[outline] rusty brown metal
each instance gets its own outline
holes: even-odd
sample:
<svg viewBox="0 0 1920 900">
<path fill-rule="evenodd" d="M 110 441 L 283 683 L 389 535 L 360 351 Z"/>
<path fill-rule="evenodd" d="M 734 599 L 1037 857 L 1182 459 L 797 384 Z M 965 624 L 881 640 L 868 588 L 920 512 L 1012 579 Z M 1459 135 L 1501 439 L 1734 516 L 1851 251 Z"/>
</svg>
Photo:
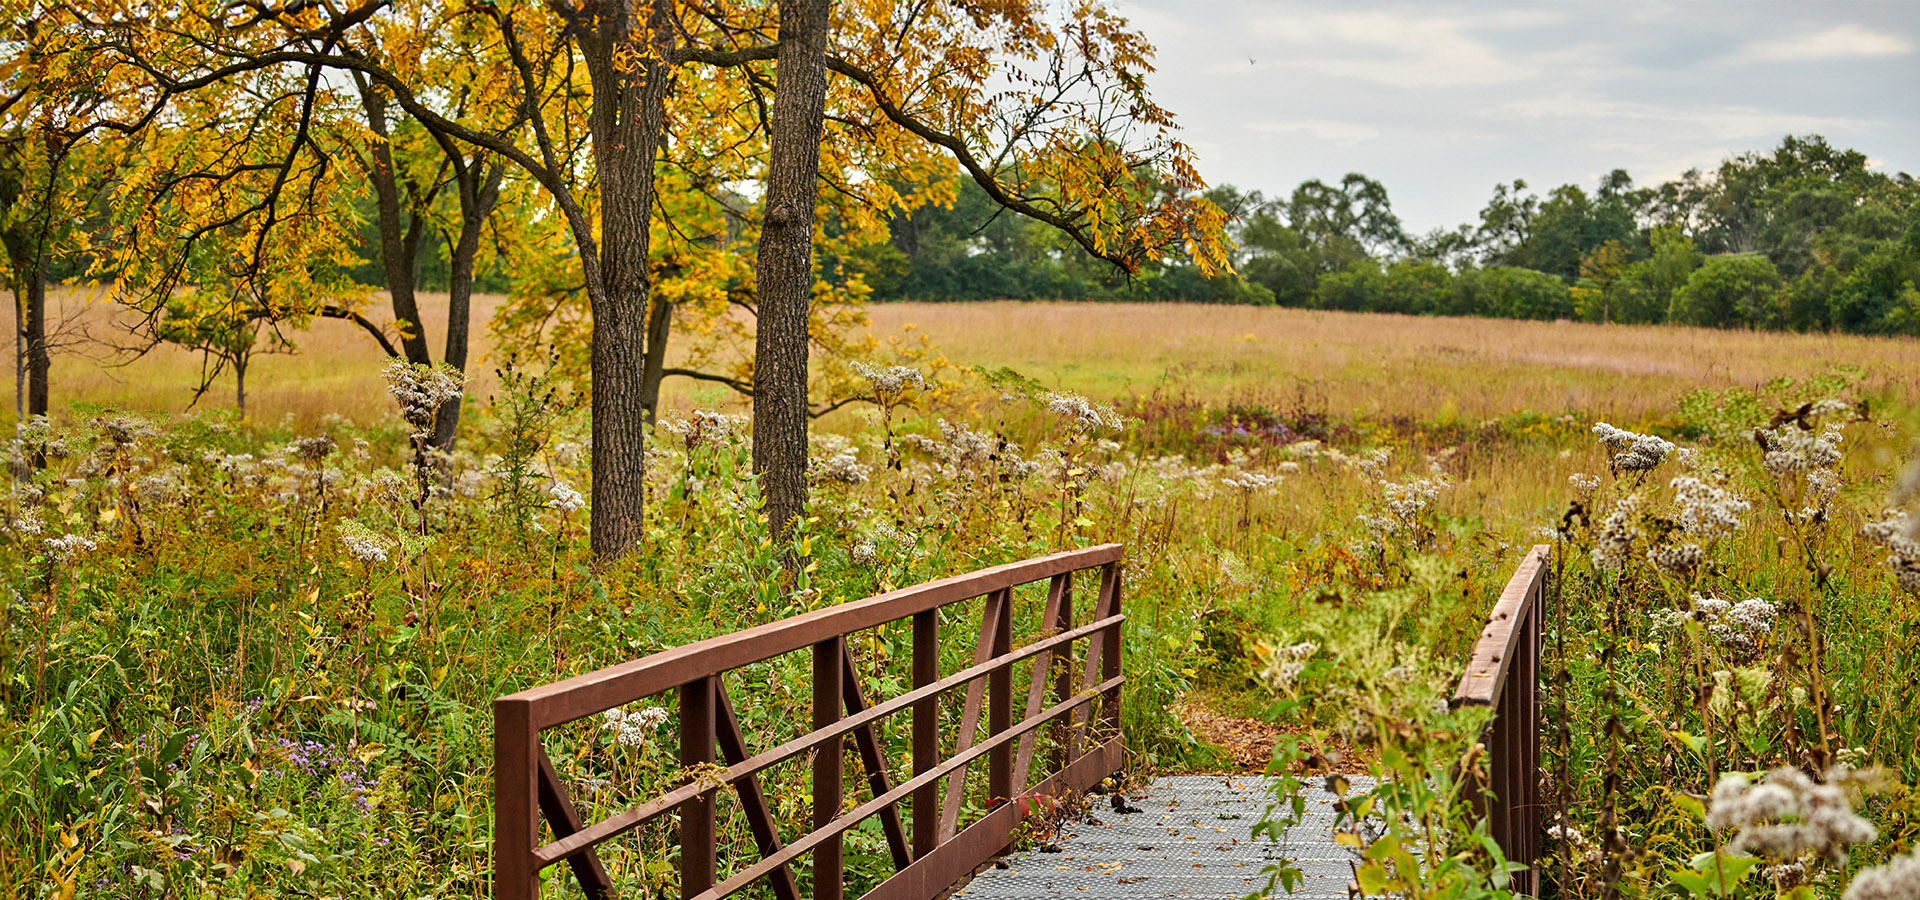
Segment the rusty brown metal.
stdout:
<svg viewBox="0 0 1920 900">
<path fill-rule="evenodd" d="M 570 797 L 543 748 L 537 748 L 539 760 L 538 784 L 539 809 L 557 837 L 564 838 L 580 831 L 583 825 Z M 589 900 L 606 900 L 613 896 L 613 885 L 597 854 L 589 850 L 566 860 Z"/>
<path fill-rule="evenodd" d="M 678 813 L 682 898 L 715 900 L 767 879 L 777 900 L 792 900 L 799 894 L 791 863 L 805 853 L 812 863 L 814 897 L 838 900 L 845 886 L 843 834 L 867 818 L 880 815 L 897 871 L 868 896 L 927 900 L 1011 843 L 1030 805 L 1004 802 L 1024 789 L 1032 749 L 1015 765 L 1018 747 L 1031 748 L 1037 730 L 1060 725 L 1078 742 L 1081 725 L 1099 716 L 1117 725 L 1122 624 L 1115 579 L 1123 547 L 1107 545 L 1041 557 L 895 591 L 681 647 L 495 700 L 495 896 L 504 900 L 531 900 L 539 895 L 539 870 L 565 859 L 590 898 L 613 893 L 594 848 L 665 813 Z M 540 731 L 669 690 L 679 692 L 679 760 L 687 774 L 685 783 L 598 822 L 583 823 L 540 744 Z M 721 676 L 732 669 L 802 650 L 812 652 L 812 730 L 752 756 Z M 911 691 L 870 703 L 846 642 L 850 634 L 907 619 L 912 625 Z M 810 752 L 814 803 L 811 831 L 784 843 L 758 778 L 763 769 Z M 1054 794 L 1087 789 L 1115 771 L 1123 759 L 1117 727 L 1102 732 L 1100 746 L 1055 766 L 1032 790 Z M 725 788 L 735 790 L 760 859 L 719 880 L 717 798 Z M 938 655 L 941 612 L 959 608 L 985 597 L 972 665 L 943 678 Z M 1013 650 L 1013 587 L 1056 577 L 1062 607 L 1043 612 L 1039 636 Z M 890 716 L 911 710 L 913 777 L 892 785 L 881 728 Z M 1073 572 L 1101 569 L 1101 596 L 1090 624 L 1073 629 L 1064 592 Z M 1036 683 L 1057 676 L 1056 703 L 1042 710 L 1030 690 L 1022 721 L 1013 721 L 1012 666 L 1033 658 Z M 968 767 L 983 756 L 988 769 L 984 816 L 959 830 Z M 966 698 L 949 755 L 941 757 L 940 698 L 964 686 Z M 849 735 L 866 776 L 852 787 L 871 796 L 848 798 L 844 766 Z M 1074 643 L 1088 644 L 1083 672 L 1054 664 L 1057 659 L 1075 660 Z M 539 844 L 542 817 L 552 826 L 554 841 Z M 900 816 L 903 800 L 911 807 L 911 830 Z"/>
<path fill-rule="evenodd" d="M 1486 784 L 1478 786 L 1476 808 L 1487 817 L 1490 833 L 1509 861 L 1526 864 L 1528 869 L 1514 873 L 1514 890 L 1532 896 L 1538 887 L 1536 864 L 1543 828 L 1539 764 L 1540 657 L 1545 596 L 1550 569 L 1551 546 L 1538 544 L 1527 553 L 1500 595 L 1474 648 L 1453 700 L 1454 706 L 1491 706 L 1495 715 L 1482 742 L 1488 753 Z"/>
<path fill-rule="evenodd" d="M 1061 621 L 1062 600 L 1071 592 L 1071 573 L 1066 573 L 1052 578 L 1041 618 L 1042 635 L 1051 635 L 1067 630 Z M 1034 657 L 1029 683 L 1025 715 L 1030 717 L 1041 709 L 1045 701 L 1047 678 L 1051 670 L 1053 653 L 1050 648 Z M 1028 734 L 1021 737 L 1016 752 L 1012 781 L 1015 789 L 1024 790 L 1028 780 L 1037 734 Z"/>
<path fill-rule="evenodd" d="M 912 616 L 913 628 L 912 682 L 917 693 L 939 680 L 939 612 L 930 609 Z M 938 694 L 929 691 L 925 698 L 913 701 L 911 722 L 913 771 L 916 776 L 930 771 L 939 761 Z M 931 782 L 915 793 L 911 801 L 913 852 L 916 859 L 925 859 L 938 845 L 940 813 L 937 784 Z"/>
<path fill-rule="evenodd" d="M 878 737 L 870 724 L 858 727 L 853 734 L 872 794 L 876 796 L 890 792 L 892 785 Z M 890 806 L 881 812 L 882 825 L 896 868 L 903 868 L 911 864 L 912 856 L 899 808 Z M 847 714 L 856 716 L 867 710 L 868 706 L 852 653 L 843 653 L 843 696 Z"/>
<path fill-rule="evenodd" d="M 813 644 L 813 729 L 818 730 L 832 726 L 843 717 L 843 660 L 848 652 L 844 634 Z M 839 816 L 844 792 L 844 736 L 835 738 L 815 751 L 812 768 L 812 824 L 816 835 L 829 828 Z M 843 837 L 838 831 L 821 837 L 813 858 L 814 900 L 841 900 L 844 887 Z M 690 889 L 685 896 L 694 896 Z"/>
<path fill-rule="evenodd" d="M 814 731 L 754 756 L 717 774 L 715 779 L 726 785 L 741 785 L 745 779 L 780 762 L 800 755 L 829 740 L 938 696 L 949 689 L 980 679 L 992 670 L 1007 666 L 1039 652 L 1106 631 L 1124 620 L 1118 618 L 1097 622 L 1026 646 L 1003 657 L 987 661 L 880 704 L 874 704 L 865 712 L 842 720 L 831 728 Z M 706 789 L 691 782 L 648 800 L 643 804 L 581 829 L 578 833 L 535 849 L 535 857 L 540 867 L 569 858 L 594 845 L 631 830 L 660 815 L 673 812 L 682 802 Z M 931 759 L 938 760 L 937 745 Z"/>
<path fill-rule="evenodd" d="M 1010 589 L 987 594 L 973 660 L 976 666 L 984 664 L 993 657 L 996 635 L 1003 617 L 1001 612 L 1010 602 Z M 955 743 L 955 755 L 966 752 L 976 742 L 980 716 L 988 684 L 980 679 L 969 682 Z M 942 816 L 939 827 L 940 840 L 944 840 L 956 833 L 964 798 L 966 769 L 962 766 L 947 779 L 943 796 Z"/>
<path fill-rule="evenodd" d="M 680 872 L 683 896 L 692 896 L 711 887 L 717 874 L 716 850 L 717 846 L 716 822 L 717 790 L 703 785 L 702 791 L 680 804 Z M 680 692 L 680 736 L 679 761 L 683 768 L 694 771 L 714 763 L 716 740 L 715 716 L 717 675 L 708 675 L 683 685 Z"/>
<path fill-rule="evenodd" d="M 743 811 L 762 857 L 776 853 L 782 847 L 778 826 L 755 773 L 747 776 L 737 784 Z M 746 762 L 748 748 L 723 679 L 716 677 L 716 690 L 719 709 L 718 735 L 721 759 L 730 767 Z M 798 900 L 799 890 L 792 868 L 783 866 L 770 875 L 776 900 Z"/>
</svg>

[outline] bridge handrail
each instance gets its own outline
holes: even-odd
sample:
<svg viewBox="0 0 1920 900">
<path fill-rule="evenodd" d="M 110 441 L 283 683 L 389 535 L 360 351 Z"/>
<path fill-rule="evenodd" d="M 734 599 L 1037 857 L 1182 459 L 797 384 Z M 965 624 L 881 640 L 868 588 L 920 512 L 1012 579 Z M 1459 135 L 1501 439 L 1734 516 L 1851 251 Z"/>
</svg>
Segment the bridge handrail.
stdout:
<svg viewBox="0 0 1920 900">
<path fill-rule="evenodd" d="M 1542 828 L 1539 768 L 1540 674 L 1542 623 L 1551 574 L 1551 545 L 1535 545 L 1525 555 L 1491 611 L 1487 625 L 1476 642 L 1452 701 L 1454 706 L 1489 706 L 1496 712 L 1484 739 L 1488 752 L 1488 784 L 1480 786 L 1487 796 L 1480 801 L 1493 837 L 1509 861 L 1528 864 L 1529 870 L 1515 873 L 1515 890 L 1531 896 L 1537 887 L 1537 859 Z"/>
<path fill-rule="evenodd" d="M 540 870 L 564 859 L 589 897 L 610 897 L 613 887 L 593 847 L 671 811 L 680 813 L 682 897 L 715 900 L 767 876 L 780 900 L 798 900 L 790 861 L 812 850 L 815 898 L 834 900 L 842 895 L 842 834 L 870 816 L 880 814 L 898 871 L 868 897 L 930 898 L 1009 844 L 1027 808 L 1005 802 L 1026 789 L 1038 729 L 1064 717 L 1055 771 L 1032 790 L 1041 794 L 1086 789 L 1117 769 L 1120 759 L 1121 545 L 1109 544 L 1002 565 L 889 592 L 690 644 L 495 699 L 495 897 L 516 900 L 538 897 Z M 539 739 L 541 731 L 675 689 L 679 690 L 680 764 L 696 776 L 682 785 L 597 823 L 582 822 Z M 722 677 L 729 671 L 811 647 L 813 654 L 813 731 L 750 757 Z M 913 621 L 912 691 L 869 706 L 845 640 L 848 634 L 906 619 Z M 783 844 L 756 777 L 763 769 L 811 751 L 814 798 L 813 831 Z M 716 884 L 715 803 L 719 789 L 736 789 L 762 860 Z M 939 673 L 938 610 L 984 596 L 986 601 L 972 665 L 944 678 Z M 905 709 L 913 712 L 913 777 L 892 786 L 874 725 Z M 1051 578 L 1037 639 L 1013 650 L 1011 612 L 1013 588 Z M 987 815 L 957 831 L 967 764 L 988 757 Z M 842 815 L 844 738 L 857 743 L 874 798 Z M 952 756 L 940 760 L 937 700 L 962 684 L 968 691 Z M 1092 623 L 1073 628 L 1073 575 L 1095 568 L 1101 574 Z M 1023 721 L 1013 722 L 1012 666 L 1032 658 L 1033 674 Z M 1081 640 L 1089 642 L 1081 672 L 1053 672 L 1049 662 Z M 1082 749 L 1097 700 L 1105 740 Z M 897 805 L 912 798 L 911 847 Z M 984 700 L 989 736 L 975 745 Z M 555 841 L 540 844 L 542 819 L 552 828 Z M 1048 680 L 1058 702 L 1042 711 Z"/>
</svg>

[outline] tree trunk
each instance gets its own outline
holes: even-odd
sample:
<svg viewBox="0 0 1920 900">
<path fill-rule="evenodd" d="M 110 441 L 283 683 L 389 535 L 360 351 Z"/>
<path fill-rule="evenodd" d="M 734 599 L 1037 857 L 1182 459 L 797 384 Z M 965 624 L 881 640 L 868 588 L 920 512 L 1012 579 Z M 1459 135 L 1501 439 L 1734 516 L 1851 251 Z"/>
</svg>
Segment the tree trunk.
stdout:
<svg viewBox="0 0 1920 900">
<path fill-rule="evenodd" d="M 764 219 L 756 270 L 758 305 L 753 398 L 753 464 L 776 541 L 785 539 L 807 503 L 808 322 L 812 282 L 812 247 L 827 73 L 825 57 L 830 0 L 780 0 L 780 34 Z"/>
<path fill-rule="evenodd" d="M 26 386 L 25 321 L 27 300 L 24 286 L 16 283 L 12 292 L 15 300 L 14 352 L 16 376 L 16 422 L 24 421 L 26 404 Z"/>
<path fill-rule="evenodd" d="M 417 217 L 408 230 L 403 232 L 401 220 L 402 212 L 397 177 L 390 148 L 385 99 L 360 80 L 360 91 L 370 130 L 376 138 L 370 142 L 371 162 L 369 176 L 375 190 L 382 259 L 390 299 L 401 334 L 402 349 L 409 362 L 425 365 L 432 363 L 419 313 L 415 291 L 415 259 L 420 233 L 420 224 Z"/>
<path fill-rule="evenodd" d="M 238 415 L 244 421 L 247 413 L 246 396 L 246 376 L 248 361 L 246 354 L 242 353 L 234 356 L 231 361 L 236 377 L 236 404 Z"/>
<path fill-rule="evenodd" d="M 16 264 L 16 276 L 25 281 L 26 294 L 23 336 L 25 342 L 26 396 L 26 414 L 31 417 L 48 413 L 50 361 L 46 337 L 47 307 L 44 253 L 32 260 L 23 268 Z"/>
<path fill-rule="evenodd" d="M 654 297 L 650 309 L 643 373 L 643 403 L 646 415 L 646 427 L 651 428 L 657 420 L 660 388 L 664 375 L 664 365 L 672 319 L 672 303 L 664 298 Z"/>
<path fill-rule="evenodd" d="M 450 258 L 449 277 L 449 307 L 444 358 L 446 364 L 465 373 L 468 361 L 472 292 L 475 267 L 484 225 L 497 203 L 504 169 L 496 161 L 482 169 L 476 161 L 459 172 L 462 218 L 461 231 Z M 463 404 L 461 396 L 443 403 L 436 416 L 436 428 L 430 442 L 437 449 L 447 451 L 453 448 Z"/>
<path fill-rule="evenodd" d="M 673 0 L 655 0 L 647 6 L 610 3 L 601 13 L 594 28 L 576 31 L 594 91 L 589 124 L 601 194 L 600 291 L 591 297 L 594 326 L 591 351 L 592 393 L 592 548 L 598 560 L 609 561 L 630 551 L 643 537 L 645 438 L 644 344 L 650 287 L 649 228 L 653 200 L 653 167 L 661 141 L 675 25 Z M 634 9 L 646 9 L 646 22 L 632 19 Z"/>
</svg>

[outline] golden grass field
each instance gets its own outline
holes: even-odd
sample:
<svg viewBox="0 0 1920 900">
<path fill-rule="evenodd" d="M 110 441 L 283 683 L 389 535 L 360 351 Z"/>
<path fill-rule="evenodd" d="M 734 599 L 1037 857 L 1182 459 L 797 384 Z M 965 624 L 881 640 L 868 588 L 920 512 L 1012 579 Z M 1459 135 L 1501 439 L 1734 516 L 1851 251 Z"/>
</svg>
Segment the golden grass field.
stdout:
<svg viewBox="0 0 1920 900">
<path fill-rule="evenodd" d="M 871 331 L 880 336 L 923 332 L 955 366 L 1011 367 L 1046 384 L 1106 399 L 1165 391 L 1216 401 L 1305 402 L 1354 415 L 1477 418 L 1523 410 L 1570 411 L 1628 422 L 1661 416 L 1684 392 L 1701 387 L 1757 386 L 1774 377 L 1808 377 L 1848 363 L 1865 371 L 1864 388 L 1908 399 L 1920 394 L 1920 341 L 1838 335 L 1801 335 L 1669 327 L 1422 317 L 1231 306 L 999 302 L 967 304 L 891 304 L 870 306 Z M 324 319 L 294 336 L 298 354 L 257 357 L 249 379 L 252 420 L 309 425 L 332 413 L 367 423 L 392 411 L 378 373 L 383 363 L 378 347 L 353 324 Z M 84 291 L 55 293 L 55 318 L 83 322 L 92 337 L 55 358 L 51 402 L 57 411 L 81 402 L 155 411 L 184 411 L 201 368 L 197 355 L 168 345 L 129 361 L 108 345 L 129 340 L 110 306 Z M 668 407 L 738 403 L 724 388 L 673 378 L 665 387 Z M 471 396 L 485 399 L 495 387 L 492 336 L 476 326 Z M 422 297 L 432 346 L 443 341 L 446 297 Z M 230 374 L 199 402 L 202 408 L 233 406 Z M 484 323 L 503 298 L 476 297 L 476 323 Z M 377 297 L 371 318 L 388 322 Z"/>
</svg>

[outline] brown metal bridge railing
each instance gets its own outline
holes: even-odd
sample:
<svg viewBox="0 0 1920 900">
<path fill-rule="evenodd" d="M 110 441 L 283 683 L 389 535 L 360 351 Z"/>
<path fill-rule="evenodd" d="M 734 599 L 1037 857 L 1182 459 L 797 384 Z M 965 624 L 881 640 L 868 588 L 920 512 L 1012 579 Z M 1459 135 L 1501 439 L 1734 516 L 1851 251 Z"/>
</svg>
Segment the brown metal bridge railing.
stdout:
<svg viewBox="0 0 1920 900">
<path fill-rule="evenodd" d="M 765 878 L 777 900 L 798 900 L 793 861 L 810 853 L 815 900 L 840 900 L 843 894 L 843 835 L 862 821 L 879 815 L 897 872 L 864 896 L 913 900 L 932 898 L 1009 845 L 1029 805 L 1006 802 L 1017 795 L 1083 791 L 1117 770 L 1121 759 L 1121 545 L 1111 544 L 1003 565 L 891 592 L 719 636 L 495 700 L 495 898 L 529 900 L 539 895 L 541 870 L 564 860 L 589 898 L 611 897 L 614 888 L 595 847 L 666 813 L 679 814 L 679 874 L 684 900 L 718 900 Z M 692 774 L 682 785 L 596 823 L 582 821 L 541 740 L 541 731 L 668 691 L 678 691 L 680 764 Z M 812 654 L 812 731 L 751 756 L 724 682 L 726 672 L 802 649 Z M 846 636 L 903 619 L 912 620 L 911 690 L 876 704 L 864 696 Z M 787 839 L 781 835 L 757 777 L 762 770 L 812 751 L 812 832 Z M 735 790 L 761 858 L 718 880 L 716 800 L 723 787 Z M 940 670 L 939 610 L 977 598 L 985 600 L 971 666 L 943 676 Z M 878 729 L 887 718 L 911 711 L 912 778 L 891 784 Z M 1012 608 L 1015 587 L 1044 580 L 1050 583 L 1036 638 L 1014 650 Z M 967 767 L 984 756 L 988 766 L 984 815 L 960 831 Z M 845 813 L 844 740 L 853 737 L 871 798 Z M 1049 775 L 1027 791 L 1038 729 L 1055 721 L 1060 743 Z M 950 756 L 941 759 L 939 702 L 944 693 L 964 688 L 965 700 Z M 1074 575 L 1092 570 L 1100 577 L 1090 622 L 1073 626 Z M 1014 721 L 1013 665 L 1031 658 L 1033 672 L 1019 721 Z M 1072 671 L 1074 642 L 1088 642 L 1079 671 Z M 988 724 L 986 738 L 976 739 L 983 710 Z M 1045 706 L 1049 679 L 1054 681 L 1054 703 Z M 552 841 L 542 841 L 542 820 L 552 831 Z"/>
<path fill-rule="evenodd" d="M 1496 711 L 1484 740 L 1489 754 L 1488 782 L 1481 798 L 1493 838 L 1509 861 L 1527 864 L 1529 869 L 1514 873 L 1514 890 L 1530 897 L 1537 891 L 1537 860 L 1543 827 L 1539 759 L 1541 627 L 1550 574 L 1551 546 L 1538 544 L 1529 551 L 1501 593 L 1479 638 L 1452 702 L 1456 706 L 1487 706 Z"/>
</svg>

